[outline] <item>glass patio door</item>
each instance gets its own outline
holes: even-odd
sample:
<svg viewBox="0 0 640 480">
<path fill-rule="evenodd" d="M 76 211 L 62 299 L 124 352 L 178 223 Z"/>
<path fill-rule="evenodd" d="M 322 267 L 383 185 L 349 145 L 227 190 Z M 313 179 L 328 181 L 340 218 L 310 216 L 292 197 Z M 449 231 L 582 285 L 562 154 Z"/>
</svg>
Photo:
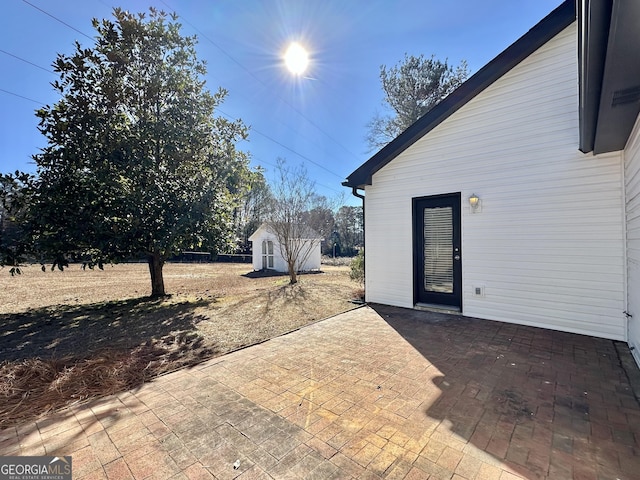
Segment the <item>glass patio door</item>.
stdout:
<svg viewBox="0 0 640 480">
<path fill-rule="evenodd" d="M 461 253 L 460 230 L 460 194 L 451 194 L 438 196 L 414 199 L 414 269 L 415 303 L 448 306 L 461 309 Z"/>
</svg>

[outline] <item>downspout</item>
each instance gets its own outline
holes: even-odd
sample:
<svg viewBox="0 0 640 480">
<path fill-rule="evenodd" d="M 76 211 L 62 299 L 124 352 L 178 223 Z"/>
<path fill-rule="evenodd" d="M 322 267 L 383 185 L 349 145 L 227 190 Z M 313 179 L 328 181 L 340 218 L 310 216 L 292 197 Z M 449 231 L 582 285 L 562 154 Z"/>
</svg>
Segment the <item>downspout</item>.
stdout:
<svg viewBox="0 0 640 480">
<path fill-rule="evenodd" d="M 356 191 L 360 188 L 356 187 L 352 187 L 352 194 L 362 200 L 363 218 L 363 240 L 364 240 L 365 220 L 365 196 L 362 194 L 360 194 Z"/>
<path fill-rule="evenodd" d="M 363 231 L 363 243 L 365 243 L 365 195 L 358 193 L 358 187 L 354 186 L 352 188 L 352 194 L 362 200 L 362 209 L 363 215 L 362 219 L 363 223 L 362 227 Z M 363 266 L 363 271 L 365 275 L 365 283 L 366 281 L 366 249 L 364 255 L 365 256 L 365 260 Z"/>
</svg>

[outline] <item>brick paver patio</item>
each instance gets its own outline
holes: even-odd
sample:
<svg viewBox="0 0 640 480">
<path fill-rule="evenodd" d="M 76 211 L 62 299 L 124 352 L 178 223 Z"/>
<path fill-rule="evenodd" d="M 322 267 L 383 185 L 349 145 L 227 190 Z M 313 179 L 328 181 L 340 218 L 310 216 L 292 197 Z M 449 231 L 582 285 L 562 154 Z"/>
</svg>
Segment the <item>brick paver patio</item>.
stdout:
<svg viewBox="0 0 640 480">
<path fill-rule="evenodd" d="M 357 309 L 269 341 L 163 377 L 132 392 L 95 401 L 34 423 L 0 432 L 0 455 L 73 455 L 74 478 L 238 479 L 301 478 L 412 479 L 640 479 L 640 408 L 627 375 L 634 373 L 625 345 L 606 340 L 501 323 L 387 307 Z"/>
</svg>

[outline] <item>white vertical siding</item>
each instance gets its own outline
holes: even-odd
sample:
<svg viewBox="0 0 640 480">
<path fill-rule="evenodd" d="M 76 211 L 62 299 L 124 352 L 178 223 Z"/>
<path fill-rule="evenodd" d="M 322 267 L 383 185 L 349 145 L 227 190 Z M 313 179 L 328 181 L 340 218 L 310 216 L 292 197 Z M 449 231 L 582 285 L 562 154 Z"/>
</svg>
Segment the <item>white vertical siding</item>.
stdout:
<svg viewBox="0 0 640 480">
<path fill-rule="evenodd" d="M 366 187 L 366 293 L 368 301 L 413 308 L 412 197 L 461 192 L 463 201 L 462 226 L 463 310 L 465 315 L 618 339 L 625 339 L 624 296 L 623 162 L 621 153 L 595 157 L 578 152 L 578 95 L 576 25 L 571 25 L 375 174 L 371 186 Z M 466 200 L 474 192 L 481 198 L 482 212 L 472 214 Z M 474 296 L 473 286 L 484 286 L 484 297 Z"/>
<path fill-rule="evenodd" d="M 640 366 L 640 238 L 640 119 L 638 119 L 625 149 L 625 178 L 627 253 L 627 310 L 633 316 L 629 319 L 628 332 L 628 340 L 635 358 Z"/>
</svg>

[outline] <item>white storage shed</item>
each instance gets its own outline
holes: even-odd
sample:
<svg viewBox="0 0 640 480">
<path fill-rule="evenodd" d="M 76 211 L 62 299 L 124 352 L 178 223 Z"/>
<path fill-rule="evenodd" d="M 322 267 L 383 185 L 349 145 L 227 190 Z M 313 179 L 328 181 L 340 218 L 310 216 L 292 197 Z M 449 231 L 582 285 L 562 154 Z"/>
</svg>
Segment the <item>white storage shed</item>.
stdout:
<svg viewBox="0 0 640 480">
<path fill-rule="evenodd" d="M 279 242 L 278 237 L 268 223 L 264 223 L 248 238 L 252 243 L 252 261 L 254 271 L 265 270 L 273 270 L 279 272 L 288 272 L 288 266 L 285 258 L 283 246 Z M 297 272 L 320 270 L 321 266 L 321 236 L 309 227 L 296 225 L 292 229 L 292 237 L 290 241 L 294 244 L 293 248 L 300 252 L 296 268 Z"/>
</svg>

